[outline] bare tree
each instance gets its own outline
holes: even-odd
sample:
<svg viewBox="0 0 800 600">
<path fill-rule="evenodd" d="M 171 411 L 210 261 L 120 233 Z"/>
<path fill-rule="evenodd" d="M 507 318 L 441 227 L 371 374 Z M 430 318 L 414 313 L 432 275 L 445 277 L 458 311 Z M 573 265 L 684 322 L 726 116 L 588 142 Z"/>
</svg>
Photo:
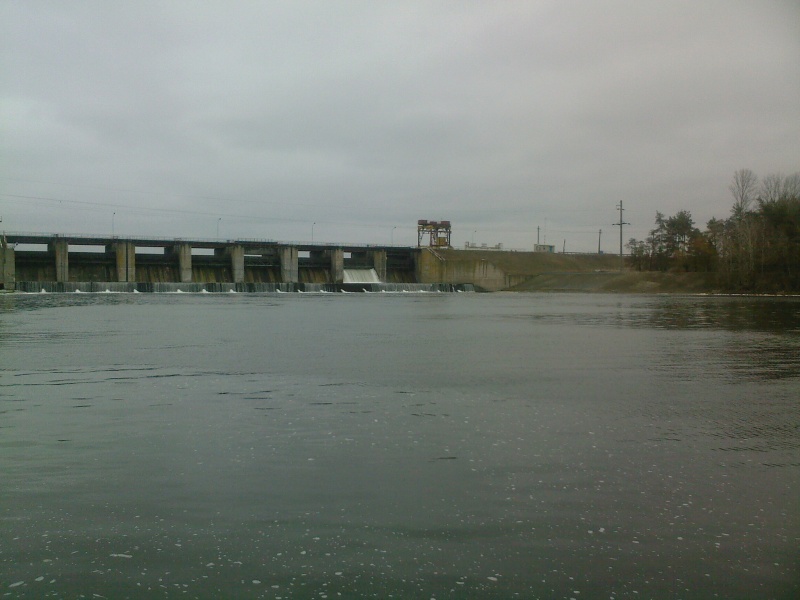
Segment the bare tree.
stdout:
<svg viewBox="0 0 800 600">
<path fill-rule="evenodd" d="M 754 172 L 749 169 L 739 169 L 734 174 L 733 180 L 729 187 L 734 199 L 734 204 L 732 210 L 732 216 L 738 220 L 742 219 L 750 209 L 755 196 L 758 183 L 758 179 Z"/>
<path fill-rule="evenodd" d="M 793 199 L 796 200 L 800 199 L 800 172 L 796 172 L 784 178 L 783 189 L 783 197 L 789 200 Z"/>
<path fill-rule="evenodd" d="M 786 176 L 778 173 L 768 175 L 763 178 L 759 187 L 759 193 L 758 200 L 760 207 L 762 207 L 782 201 L 789 201 L 800 198 L 800 173 L 796 173 Z"/>
<path fill-rule="evenodd" d="M 759 202 L 761 205 L 777 201 L 781 196 L 783 188 L 784 176 L 779 173 L 775 173 L 764 176 L 762 179 L 759 191 Z"/>
<path fill-rule="evenodd" d="M 731 254 L 731 259 L 736 266 L 734 270 L 742 277 L 751 275 L 755 273 L 756 250 L 758 246 L 757 241 L 759 231 L 758 222 L 754 214 L 750 209 L 757 192 L 758 178 L 750 169 L 739 169 L 734 174 L 733 180 L 729 187 L 734 200 L 730 220 L 730 239 L 729 250 Z M 745 282 L 741 281 L 740 285 Z"/>
</svg>

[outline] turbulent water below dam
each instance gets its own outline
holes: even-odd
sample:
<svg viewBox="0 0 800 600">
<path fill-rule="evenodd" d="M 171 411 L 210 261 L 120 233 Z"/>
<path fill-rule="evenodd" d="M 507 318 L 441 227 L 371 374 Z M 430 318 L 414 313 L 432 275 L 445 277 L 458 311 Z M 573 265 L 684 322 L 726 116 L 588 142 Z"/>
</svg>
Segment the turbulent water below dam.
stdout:
<svg viewBox="0 0 800 600">
<path fill-rule="evenodd" d="M 12 598 L 685 598 L 796 598 L 800 592 L 800 299 L 552 294 L 72 294 L 0 294 L 0 596 Z"/>
</svg>

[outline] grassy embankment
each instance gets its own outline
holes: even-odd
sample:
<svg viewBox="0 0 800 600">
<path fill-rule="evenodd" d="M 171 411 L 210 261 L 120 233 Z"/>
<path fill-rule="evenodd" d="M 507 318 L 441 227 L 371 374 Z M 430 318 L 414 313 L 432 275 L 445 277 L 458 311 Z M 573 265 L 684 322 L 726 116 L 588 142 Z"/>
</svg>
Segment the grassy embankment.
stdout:
<svg viewBox="0 0 800 600">
<path fill-rule="evenodd" d="M 450 250 L 442 253 L 447 261 L 488 261 L 507 274 L 512 284 L 505 289 L 512 291 L 587 292 L 616 293 L 711 293 L 718 290 L 715 275 L 711 273 L 682 273 L 640 272 L 627 269 L 620 271 L 620 258 L 615 255 L 580 255 L 519 252 Z"/>
</svg>

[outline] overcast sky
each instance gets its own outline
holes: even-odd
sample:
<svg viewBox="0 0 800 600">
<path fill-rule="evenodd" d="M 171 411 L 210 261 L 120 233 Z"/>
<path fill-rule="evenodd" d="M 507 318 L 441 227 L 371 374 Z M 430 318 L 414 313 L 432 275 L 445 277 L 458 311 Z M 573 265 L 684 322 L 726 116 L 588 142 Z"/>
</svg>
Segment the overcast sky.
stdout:
<svg viewBox="0 0 800 600">
<path fill-rule="evenodd" d="M 759 174 L 800 172 L 800 1 L 493 1 L 301 2 L 0 0 L 0 216 L 4 230 L 212 238 L 253 238 L 292 241 L 416 244 L 417 219 L 451 220 L 455 247 L 470 241 L 530 250 L 538 238 L 567 251 L 597 250 L 599 229 L 604 251 L 618 251 L 617 203 L 625 205 L 625 238 L 646 236 L 657 210 L 669 215 L 688 208 L 701 229 L 710 217 L 727 217 L 732 203 L 728 187 L 735 169 L 749 168 Z"/>
</svg>

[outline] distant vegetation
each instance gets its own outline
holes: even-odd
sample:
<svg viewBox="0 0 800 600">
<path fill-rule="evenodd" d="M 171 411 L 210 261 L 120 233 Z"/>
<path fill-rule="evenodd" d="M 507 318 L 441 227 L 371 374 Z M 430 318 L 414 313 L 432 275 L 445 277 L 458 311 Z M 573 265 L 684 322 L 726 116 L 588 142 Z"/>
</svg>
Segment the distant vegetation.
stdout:
<svg viewBox="0 0 800 600">
<path fill-rule="evenodd" d="M 656 212 L 655 225 L 645 240 L 631 239 L 628 243 L 630 265 L 638 271 L 701 271 L 715 273 L 720 286 L 732 291 L 755 292 L 800 292 L 800 172 L 787 176 L 773 174 L 760 179 L 750 169 L 741 169 L 735 173 L 729 188 L 734 199 L 730 217 L 722 220 L 714 218 L 707 223 L 705 232 L 696 228 L 690 212 L 684 210 L 671 217 Z"/>
</svg>

